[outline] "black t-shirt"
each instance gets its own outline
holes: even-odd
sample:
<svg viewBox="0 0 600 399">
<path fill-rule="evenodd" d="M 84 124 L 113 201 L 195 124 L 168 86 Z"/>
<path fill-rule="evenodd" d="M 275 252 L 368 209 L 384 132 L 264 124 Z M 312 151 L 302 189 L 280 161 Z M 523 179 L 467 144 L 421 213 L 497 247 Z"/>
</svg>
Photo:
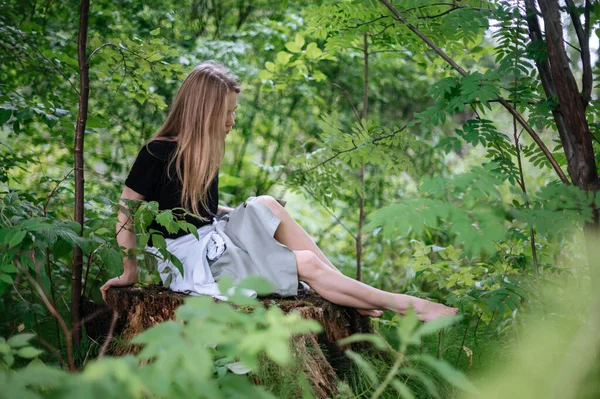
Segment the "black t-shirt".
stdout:
<svg viewBox="0 0 600 399">
<path fill-rule="evenodd" d="M 182 183 L 177 177 L 174 165 L 171 166 L 170 179 L 166 169 L 171 158 L 175 153 L 177 146 L 176 142 L 156 140 L 142 147 L 135 161 L 125 182 L 126 186 L 145 197 L 145 201 L 154 201 L 158 202 L 160 210 L 182 208 L 181 199 Z M 218 212 L 218 173 L 209 187 L 208 198 L 208 211 L 199 204 L 200 216 L 209 219 L 204 221 L 189 215 L 185 217 L 186 221 L 198 227 L 212 223 L 212 217 Z M 162 232 L 165 238 L 176 238 L 188 234 L 183 230 L 172 234 L 153 220 L 148 229 L 154 229 Z M 183 215 L 177 211 L 172 212 L 182 220 Z"/>
</svg>

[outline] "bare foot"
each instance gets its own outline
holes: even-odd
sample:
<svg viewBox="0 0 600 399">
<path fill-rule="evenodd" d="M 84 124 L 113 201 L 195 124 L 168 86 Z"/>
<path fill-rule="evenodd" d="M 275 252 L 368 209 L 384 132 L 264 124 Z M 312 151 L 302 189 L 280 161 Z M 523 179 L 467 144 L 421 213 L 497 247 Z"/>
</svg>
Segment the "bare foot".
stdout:
<svg viewBox="0 0 600 399">
<path fill-rule="evenodd" d="M 419 298 L 415 298 L 415 300 L 411 303 L 416 313 L 419 320 L 427 322 L 443 316 L 450 316 L 454 315 L 458 313 L 459 309 L 451 307 L 446 306 L 442 304 L 436 303 Z"/>
<path fill-rule="evenodd" d="M 378 318 L 382 316 L 383 314 L 383 312 L 379 310 L 369 309 L 356 309 L 358 313 L 362 315 L 362 316 L 366 316 Z"/>
</svg>

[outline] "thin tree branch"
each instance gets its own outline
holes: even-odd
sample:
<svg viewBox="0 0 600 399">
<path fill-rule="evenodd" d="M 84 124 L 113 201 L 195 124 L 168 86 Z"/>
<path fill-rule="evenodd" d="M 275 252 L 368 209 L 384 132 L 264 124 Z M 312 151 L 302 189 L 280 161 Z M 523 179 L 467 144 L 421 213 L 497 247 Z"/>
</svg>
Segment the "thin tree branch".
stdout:
<svg viewBox="0 0 600 399">
<path fill-rule="evenodd" d="M 569 180 L 552 154 L 537 134 L 527 123 L 521 114 L 507 102 L 504 98 L 500 97 L 500 103 L 516 118 L 519 123 L 529 134 L 537 145 L 543 152 L 562 182 L 567 185 L 571 185 Z"/>
<path fill-rule="evenodd" d="M 381 16 L 371 20 L 367 21 L 366 22 L 357 24 L 358 25 L 350 26 L 346 27 L 346 29 L 355 29 L 365 25 L 367 25 L 380 20 L 383 19 L 389 18 L 392 16 L 386 15 L 381 15 Z"/>
<path fill-rule="evenodd" d="M 88 255 L 88 259 L 86 267 L 86 271 L 82 288 L 82 291 L 84 294 L 87 286 L 89 272 L 94 259 L 94 256 L 96 252 L 96 250 L 95 250 Z"/>
<path fill-rule="evenodd" d="M 516 157 L 517 157 L 519 173 L 519 184 L 524 195 L 527 196 L 527 189 L 524 177 L 520 146 L 519 138 L 520 134 L 518 131 L 516 118 L 513 117 L 513 133 Z M 535 234 L 533 226 L 530 226 L 529 230 L 531 250 L 532 252 L 532 258 L 534 265 L 536 275 L 536 279 L 539 289 L 540 280 L 538 260 L 537 253 L 537 249 L 535 245 Z M 518 84 L 518 77 L 515 75 L 514 82 L 514 87 L 516 91 Z M 527 208 L 531 207 L 527 199 L 525 204 Z M 516 96 L 513 103 L 513 108 L 516 108 Z M 515 59 L 515 69 L 517 66 L 518 55 Z M 518 41 L 516 37 L 514 41 Z"/>
<path fill-rule="evenodd" d="M 71 81 L 61 69 L 50 60 L 35 46 L 28 41 L 23 34 L 19 29 L 15 28 L 15 30 L 19 35 L 24 42 L 38 53 L 40 57 L 44 59 L 48 63 L 68 82 L 75 92 L 79 95 L 79 91 Z"/>
<path fill-rule="evenodd" d="M 564 43 L 570 47 L 578 52 L 578 53 L 582 54 L 582 50 L 569 42 L 567 40 L 563 39 L 563 43 Z"/>
<path fill-rule="evenodd" d="M 36 334 L 35 338 L 34 339 L 44 346 L 51 352 L 54 354 L 59 361 L 62 369 L 69 367 L 68 366 L 65 361 L 61 354 L 61 351 L 53 346 L 48 342 L 42 338 L 39 334 Z"/>
<path fill-rule="evenodd" d="M 407 12 L 423 9 L 423 8 L 434 7 L 443 6 L 454 7 L 458 4 L 455 3 L 439 2 L 437 3 L 432 3 L 419 6 L 406 9 L 407 10 L 403 10 Z"/>
<path fill-rule="evenodd" d="M 469 317 L 466 322 L 467 327 L 466 327 L 461 344 L 459 348 L 459 353 L 455 364 L 455 368 L 458 368 L 459 362 L 461 358 L 462 353 L 464 349 L 464 345 L 465 343 L 468 330 L 469 330 L 471 320 Z"/>
<path fill-rule="evenodd" d="M 476 7 L 464 6 L 459 5 L 456 3 L 432 3 L 428 4 L 410 8 L 403 11 L 408 12 L 419 10 L 430 7 L 450 7 L 450 9 L 436 15 L 419 16 L 416 18 L 423 19 L 434 18 L 442 16 L 456 10 L 461 9 L 468 9 L 476 11 L 490 11 L 489 8 Z"/>
<path fill-rule="evenodd" d="M 535 0 L 525 0 L 525 17 L 528 24 L 530 38 L 533 45 L 540 45 L 544 44 L 544 40 L 537 16 L 538 14 L 535 4 Z M 537 59 L 535 61 L 538 68 L 542 85 L 547 99 L 553 99 L 556 95 L 556 91 L 550 70 L 549 62 L 547 58 Z"/>
<path fill-rule="evenodd" d="M 376 37 L 382 35 L 386 30 L 395 25 L 392 23 L 388 24 L 386 24 L 381 31 L 372 34 Z"/>
<path fill-rule="evenodd" d="M 70 371 L 74 372 L 76 370 L 73 356 L 72 343 L 70 331 L 63 318 L 54 306 L 50 302 L 42 287 L 31 275 L 25 267 L 24 268 L 19 259 L 15 259 L 15 263 L 18 269 L 22 272 L 37 291 L 45 306 L 60 324 L 65 336 L 69 366 Z M 31 261 L 35 262 L 35 258 Z"/>
<path fill-rule="evenodd" d="M 56 191 L 59 187 L 68 177 L 73 171 L 75 169 L 71 169 L 55 186 L 51 192 L 47 195 L 46 199 L 46 203 L 44 204 L 43 211 L 44 216 L 47 217 L 49 203 L 53 196 Z"/>
<path fill-rule="evenodd" d="M 483 8 L 465 6 L 461 6 L 455 5 L 453 7 L 448 10 L 445 11 L 438 14 L 432 15 L 427 15 L 417 16 L 417 19 L 432 19 L 440 17 L 448 14 L 454 11 L 462 9 L 468 9 L 476 11 L 489 11 L 489 9 Z"/>
<path fill-rule="evenodd" d="M 525 16 L 528 26 L 530 39 L 532 44 L 537 47 L 546 46 L 541 30 L 538 18 L 538 10 L 536 9 L 535 0 L 525 0 Z M 544 92 L 548 101 L 553 101 L 557 98 L 555 81 L 553 79 L 548 58 L 535 59 L 536 68 L 537 67 Z M 561 135 L 561 139 L 567 159 L 571 159 L 573 155 L 574 149 L 570 141 L 563 137 L 566 133 L 568 129 L 563 115 L 556 106 L 553 106 L 551 111 L 553 115 L 559 134 Z"/>
<path fill-rule="evenodd" d="M 356 266 L 357 264 L 356 277 L 356 281 L 362 281 L 362 272 L 363 234 L 363 230 L 365 215 L 364 206 L 365 208 L 365 163 L 363 159 L 359 172 L 359 179 L 361 186 L 361 191 L 359 199 L 359 211 L 358 230 L 356 236 Z M 363 79 L 363 96 L 362 119 L 365 122 L 363 128 L 367 129 L 368 101 L 369 66 L 368 39 L 368 35 L 365 31 L 363 35 L 363 60 L 364 64 Z"/>
<path fill-rule="evenodd" d="M 252 11 L 253 10 L 252 1 L 248 2 L 248 4 L 247 5 L 245 0 L 242 5 L 238 8 L 238 19 L 236 23 L 236 29 L 239 30 Z"/>
<path fill-rule="evenodd" d="M 391 53 L 389 52 L 398 53 L 402 51 L 400 50 L 375 50 L 377 51 L 373 51 L 369 52 L 369 56 L 370 55 L 381 53 Z"/>
<path fill-rule="evenodd" d="M 111 323 L 108 334 L 102 346 L 99 354 L 97 358 L 98 359 L 102 359 L 104 356 L 109 344 L 112 339 L 117 320 L 118 320 L 118 313 L 115 311 L 113 311 L 113 316 L 111 322 Z"/>
<path fill-rule="evenodd" d="M 386 135 L 375 138 L 370 142 L 374 144 L 375 144 L 380 141 L 390 138 L 403 131 L 409 126 L 410 122 L 408 122 L 402 127 Z"/>
<path fill-rule="evenodd" d="M 103 43 L 103 44 L 98 47 L 99 48 L 94 49 L 90 55 L 87 59 L 88 64 L 89 63 L 92 57 L 103 48 L 107 46 L 112 46 L 116 47 L 114 44 L 110 43 Z"/>
<path fill-rule="evenodd" d="M 432 49 L 443 59 L 457 71 L 463 76 L 467 76 L 468 74 L 464 69 L 459 66 L 456 62 L 447 55 L 436 45 L 426 36 L 414 26 L 408 22 L 392 4 L 387 0 L 380 0 L 390 11 L 394 15 L 395 19 L 403 24 L 416 35 Z"/>
<path fill-rule="evenodd" d="M 359 124 L 361 123 L 361 118 L 347 91 L 347 90 L 340 85 L 336 83 L 330 83 L 334 86 L 340 89 L 350 105 L 352 109 L 354 115 L 356 119 Z"/>
<path fill-rule="evenodd" d="M 337 152 L 333 155 L 321 162 L 307 169 L 302 171 L 302 173 L 306 173 L 314 170 L 322 166 L 336 158 L 341 154 L 353 151 L 359 148 L 359 147 L 355 145 L 354 147 L 344 150 Z"/>
<path fill-rule="evenodd" d="M 307 193 L 314 199 L 321 204 L 326 211 L 338 222 L 343 229 L 347 231 L 350 236 L 356 241 L 356 237 L 352 232 L 331 210 L 320 202 L 316 195 L 309 190 L 304 191 Z"/>
<path fill-rule="evenodd" d="M 403 131 L 408 127 L 409 123 L 406 123 L 403 127 L 383 136 L 377 137 L 372 140 L 368 143 L 364 143 L 360 146 L 353 145 L 353 147 L 337 152 L 333 155 L 321 162 L 307 169 L 302 171 L 302 173 L 306 173 L 318 168 L 322 166 L 336 158 L 341 154 L 357 150 L 358 149 L 365 145 L 378 143 L 380 141 L 390 138 Z"/>
<path fill-rule="evenodd" d="M 577 12 L 577 8 L 572 0 L 565 0 L 566 8 L 567 12 L 570 16 L 576 33 L 581 50 L 580 52 L 583 70 L 582 73 L 582 99 L 584 103 L 584 108 L 587 106 L 591 98 L 591 94 L 593 81 L 589 42 L 589 21 L 590 5 L 589 0 L 586 0 L 585 5 L 585 28 L 583 27 L 579 16 Z"/>
<path fill-rule="evenodd" d="M 81 226 L 80 237 L 84 232 L 84 199 L 85 195 L 84 188 L 84 145 L 86 125 L 88 114 L 89 93 L 90 89 L 88 58 L 86 56 L 90 0 L 81 0 L 77 46 L 80 81 L 80 91 L 73 151 L 74 159 L 75 192 L 74 201 L 74 220 Z M 81 246 L 77 245 L 73 249 L 71 278 L 72 282 L 71 291 L 71 330 L 73 345 L 80 345 L 81 331 L 79 324 L 81 317 L 81 312 L 83 252 Z"/>
<path fill-rule="evenodd" d="M 25 64 L 21 58 L 20 57 L 17 50 L 12 47 L 7 46 L 0 42 L 0 46 L 5 49 L 9 52 L 13 54 L 16 60 L 20 63 L 22 68 L 25 69 Z M 29 62 L 27 62 L 28 65 L 32 66 L 34 65 Z"/>
<path fill-rule="evenodd" d="M 500 103 L 511 113 L 530 135 L 548 159 L 556 173 L 564 184 L 571 184 L 551 153 L 537 134 L 527 123 L 517 110 L 512 107 L 504 98 L 500 97 L 499 98 Z M 387 0 L 380 0 L 380 2 L 386 6 L 399 22 L 403 24 L 414 33 L 452 67 L 463 76 L 467 76 L 469 74 L 462 68 L 442 50 L 418 29 L 406 21 L 406 20 L 392 4 Z"/>
</svg>

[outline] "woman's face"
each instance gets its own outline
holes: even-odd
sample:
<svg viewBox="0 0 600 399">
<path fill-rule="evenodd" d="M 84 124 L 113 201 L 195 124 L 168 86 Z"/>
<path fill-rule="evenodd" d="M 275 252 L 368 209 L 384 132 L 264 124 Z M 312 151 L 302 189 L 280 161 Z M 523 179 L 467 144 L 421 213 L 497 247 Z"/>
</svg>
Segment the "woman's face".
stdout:
<svg viewBox="0 0 600 399">
<path fill-rule="evenodd" d="M 232 128 L 235 124 L 235 111 L 237 107 L 237 100 L 238 94 L 234 92 L 228 92 L 226 100 L 227 109 L 227 113 L 225 125 L 225 136 L 232 130 Z"/>
</svg>

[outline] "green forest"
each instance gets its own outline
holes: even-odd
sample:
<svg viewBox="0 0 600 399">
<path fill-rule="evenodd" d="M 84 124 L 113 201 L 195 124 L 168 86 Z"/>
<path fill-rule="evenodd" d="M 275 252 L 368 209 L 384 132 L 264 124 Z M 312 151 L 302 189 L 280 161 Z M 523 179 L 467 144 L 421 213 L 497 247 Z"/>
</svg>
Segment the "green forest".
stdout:
<svg viewBox="0 0 600 399">
<path fill-rule="evenodd" d="M 600 213 L 595 201 L 600 185 L 600 3 L 593 0 L 281 0 L 122 0 L 108 1 L 0 0 L 0 398 L 509 398 L 600 398 Z M 161 127 L 179 86 L 193 67 L 206 60 L 217 60 L 237 75 L 241 86 L 235 126 L 227 138 L 225 155 L 219 171 L 219 204 L 235 207 L 251 196 L 269 195 L 287 202 L 285 207 L 344 274 L 382 290 L 412 295 L 460 309 L 458 315 L 421 323 L 412 311 L 402 316 L 386 310 L 381 318 L 360 317 L 353 309 L 325 312 L 326 320 L 342 313 L 367 325 L 326 348 L 317 341 L 330 327 L 287 308 L 273 297 L 261 301 L 234 294 L 227 303 L 207 296 L 190 297 L 171 309 L 171 320 L 159 320 L 133 338 L 118 335 L 116 313 L 108 312 L 98 288 L 123 272 L 124 250 L 114 236 L 120 195 L 137 152 Z M 163 237 L 142 228 L 154 220 L 168 229 L 194 231 L 152 202 L 144 202 L 135 209 L 140 281 L 134 288 L 141 292 L 161 282 L 154 258 L 144 248 L 151 234 L 156 247 L 168 257 Z M 268 295 L 270 285 L 260 278 L 249 278 L 239 285 Z M 317 353 L 334 365 L 329 374 L 320 373 Z M 103 336 L 91 335 L 95 319 L 103 326 Z M 226 278 L 218 281 L 222 293 L 235 283 Z M 321 378 L 330 387 L 324 394 Z"/>
</svg>

